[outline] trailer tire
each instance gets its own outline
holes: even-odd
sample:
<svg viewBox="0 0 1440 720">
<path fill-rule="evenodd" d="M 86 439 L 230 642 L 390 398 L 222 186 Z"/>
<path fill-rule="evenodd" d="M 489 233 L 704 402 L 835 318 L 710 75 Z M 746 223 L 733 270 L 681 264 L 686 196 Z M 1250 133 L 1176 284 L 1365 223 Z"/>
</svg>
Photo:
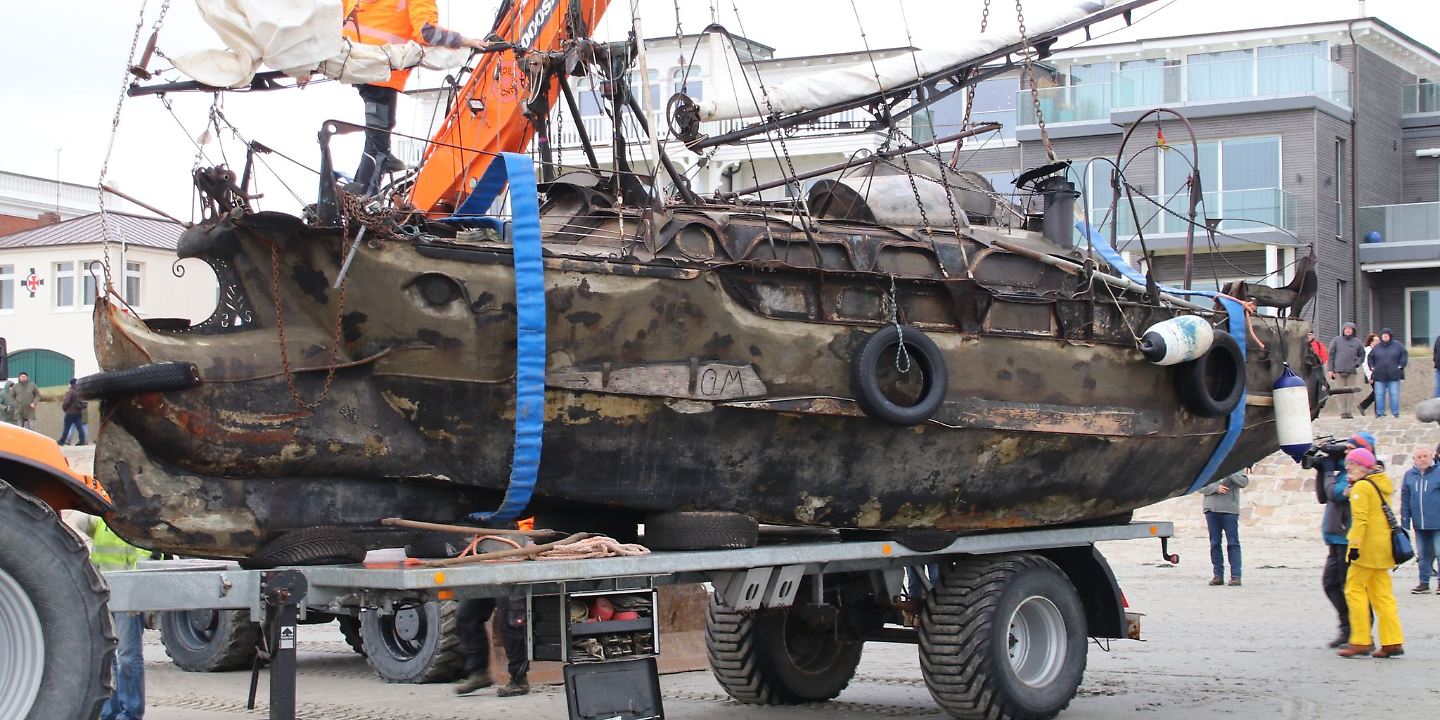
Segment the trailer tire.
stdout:
<svg viewBox="0 0 1440 720">
<path fill-rule="evenodd" d="M 866 415 L 898 426 L 912 426 L 926 421 L 933 417 L 943 404 L 948 391 L 948 369 L 943 354 L 933 340 L 915 327 L 892 325 L 880 329 L 863 340 L 855 352 L 851 368 L 851 385 L 857 404 Z M 911 363 L 917 366 L 923 376 L 922 388 L 914 404 L 902 405 L 886 396 L 877 373 L 877 367 L 883 352 L 903 344 L 907 349 Z"/>
<path fill-rule="evenodd" d="M 340 631 L 347 645 L 356 653 L 363 657 L 367 654 L 364 647 L 359 618 L 346 615 L 341 615 L 336 618 Z"/>
<path fill-rule="evenodd" d="M 961 720 L 1003 718 L 1014 720 L 1041 720 L 1054 717 L 1074 699 L 1086 666 L 1086 617 L 1082 602 L 1066 574 L 1051 561 L 1037 555 L 1024 553 L 968 558 L 942 567 L 940 581 L 928 596 L 919 622 L 921 672 L 934 700 L 949 714 Z"/>
<path fill-rule="evenodd" d="M 92 565 L 84 542 L 48 505 L 0 480 L 0 630 L 0 656 L 42 661 L 0 665 L 0 717 L 36 720 L 79 720 L 97 717 L 114 687 L 114 658 L 117 643 L 111 615 L 107 608 L 109 589 L 100 573 Z"/>
<path fill-rule="evenodd" d="M 758 544 L 758 522 L 744 514 L 729 512 L 668 512 L 648 516 L 645 522 L 644 545 L 653 550 L 699 550 L 752 548 Z"/>
<path fill-rule="evenodd" d="M 201 383 L 196 365 L 192 363 L 178 362 L 164 362 L 143 365 L 114 371 L 106 371 L 86 376 L 76 381 L 76 389 L 82 398 L 89 400 L 115 396 L 181 390 L 197 386 Z"/>
<path fill-rule="evenodd" d="M 750 704 L 786 705 L 828 701 L 846 688 L 853 677 L 863 649 L 863 640 L 842 638 L 834 633 L 812 633 L 801 637 L 789 620 L 793 610 L 787 608 L 744 612 L 725 607 L 712 596 L 707 617 L 706 646 L 712 672 L 728 694 L 738 702 Z"/>
<path fill-rule="evenodd" d="M 175 666 L 186 672 L 222 672 L 250 667 L 255 660 L 260 632 L 260 625 L 253 621 L 248 610 L 191 610 L 165 612 L 161 614 L 160 628 L 162 645 Z"/>
<path fill-rule="evenodd" d="M 386 682 L 416 684 L 451 681 L 459 676 L 464 666 L 457 624 L 458 603 L 454 601 L 435 601 L 408 605 L 395 605 L 395 613 L 383 614 L 374 608 L 362 611 L 360 619 L 360 633 L 367 663 Z"/>
<path fill-rule="evenodd" d="M 272 540 L 249 558 L 240 561 L 241 568 L 250 569 L 269 569 L 282 566 L 296 566 L 358 563 L 364 560 L 366 553 L 365 547 L 349 533 L 338 529 L 318 527 L 289 531 Z"/>
</svg>

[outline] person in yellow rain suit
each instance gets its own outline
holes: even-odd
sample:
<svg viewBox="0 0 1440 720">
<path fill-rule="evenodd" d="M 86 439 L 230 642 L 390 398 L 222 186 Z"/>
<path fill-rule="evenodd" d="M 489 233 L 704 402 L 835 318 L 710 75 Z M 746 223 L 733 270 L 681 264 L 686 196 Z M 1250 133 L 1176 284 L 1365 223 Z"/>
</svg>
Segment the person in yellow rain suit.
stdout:
<svg viewBox="0 0 1440 720">
<path fill-rule="evenodd" d="M 345 0 L 343 34 L 350 41 L 373 45 L 402 44 L 412 41 L 425 45 L 452 48 L 469 47 L 482 50 L 486 45 L 483 41 L 471 39 L 441 27 L 435 0 Z M 357 89 L 365 104 L 366 135 L 364 153 L 354 179 L 363 193 L 368 193 L 375 178 L 383 172 L 401 170 L 405 165 L 392 156 L 390 131 L 395 127 L 398 93 L 404 89 L 410 69 L 393 70 L 390 78 L 382 83 L 359 85 Z"/>
<path fill-rule="evenodd" d="M 1352 523 L 1347 535 L 1349 565 L 1345 585 L 1345 595 L 1349 611 L 1351 632 L 1349 644 L 1339 651 L 1341 657 L 1358 657 L 1369 655 L 1380 659 L 1403 656 L 1403 637 L 1390 571 L 1395 565 L 1392 549 L 1391 530 L 1383 505 L 1394 492 L 1393 482 L 1379 465 L 1372 452 L 1358 447 L 1347 454 L 1345 462 L 1348 475 L 1351 479 L 1349 492 Z M 1379 624 L 1380 649 L 1376 650 L 1371 637 L 1371 608 Z"/>
</svg>

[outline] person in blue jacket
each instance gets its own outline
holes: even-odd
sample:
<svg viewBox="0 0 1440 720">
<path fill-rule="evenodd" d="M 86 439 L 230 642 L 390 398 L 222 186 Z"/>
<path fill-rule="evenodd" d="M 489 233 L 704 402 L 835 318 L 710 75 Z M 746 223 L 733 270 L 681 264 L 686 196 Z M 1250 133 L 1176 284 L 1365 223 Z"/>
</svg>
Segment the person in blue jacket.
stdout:
<svg viewBox="0 0 1440 720">
<path fill-rule="evenodd" d="M 1406 529 L 1414 528 L 1414 543 L 1419 566 L 1419 583 L 1411 592 L 1417 594 L 1429 593 L 1432 569 L 1440 557 L 1440 468 L 1435 465 L 1435 450 L 1428 446 L 1416 447 L 1412 454 L 1413 465 L 1405 474 L 1402 484 L 1399 524 Z"/>
<path fill-rule="evenodd" d="M 1329 647 L 1337 648 L 1348 643 L 1350 632 L 1348 606 L 1344 592 L 1348 564 L 1346 556 L 1351 517 L 1348 494 L 1349 482 L 1342 458 L 1327 458 L 1317 478 L 1325 504 L 1322 520 L 1322 534 L 1328 553 L 1322 576 L 1322 588 L 1337 612 L 1339 629 L 1337 637 L 1329 643 Z M 1362 431 L 1354 434 L 1343 443 L 1351 449 L 1364 448 L 1377 455 L 1374 434 Z"/>
<path fill-rule="evenodd" d="M 1365 362 L 1371 370 L 1375 393 L 1376 417 L 1382 417 L 1386 414 L 1387 404 L 1392 415 L 1397 419 L 1400 415 L 1400 386 L 1405 377 L 1405 368 L 1408 363 L 1408 352 L 1403 343 L 1395 340 L 1389 327 L 1381 330 L 1380 342 L 1372 348 Z"/>
</svg>

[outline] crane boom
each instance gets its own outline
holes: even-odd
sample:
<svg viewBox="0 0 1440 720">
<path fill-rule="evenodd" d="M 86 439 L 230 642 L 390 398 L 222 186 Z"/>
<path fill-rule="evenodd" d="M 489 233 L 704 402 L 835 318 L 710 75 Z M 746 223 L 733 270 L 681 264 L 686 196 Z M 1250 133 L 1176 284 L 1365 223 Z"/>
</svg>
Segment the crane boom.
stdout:
<svg viewBox="0 0 1440 720">
<path fill-rule="evenodd" d="M 499 10 L 492 36 L 497 35 L 515 49 L 483 54 L 426 152 L 409 199 L 411 205 L 425 211 L 441 213 L 454 211 L 494 160 L 496 152 L 521 152 L 535 136 L 535 117 L 544 117 L 555 100 L 558 82 L 546 74 L 526 73 L 527 56 L 562 51 L 566 42 L 587 37 L 609 4 L 609 0 L 509 0 Z M 543 87 L 527 87 L 534 77 L 543 77 Z"/>
</svg>

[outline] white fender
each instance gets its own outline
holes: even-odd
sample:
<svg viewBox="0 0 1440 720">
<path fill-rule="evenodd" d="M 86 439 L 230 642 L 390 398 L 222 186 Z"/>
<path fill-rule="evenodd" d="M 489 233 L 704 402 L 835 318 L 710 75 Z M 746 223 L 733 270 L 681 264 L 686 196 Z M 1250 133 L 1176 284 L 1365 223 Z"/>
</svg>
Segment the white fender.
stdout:
<svg viewBox="0 0 1440 720">
<path fill-rule="evenodd" d="M 1197 359 L 1208 351 L 1213 343 L 1214 333 L 1213 328 L 1204 318 L 1194 315 L 1183 315 L 1152 325 L 1142 336 L 1140 350 L 1150 362 L 1160 365 L 1172 365 Z"/>
</svg>

